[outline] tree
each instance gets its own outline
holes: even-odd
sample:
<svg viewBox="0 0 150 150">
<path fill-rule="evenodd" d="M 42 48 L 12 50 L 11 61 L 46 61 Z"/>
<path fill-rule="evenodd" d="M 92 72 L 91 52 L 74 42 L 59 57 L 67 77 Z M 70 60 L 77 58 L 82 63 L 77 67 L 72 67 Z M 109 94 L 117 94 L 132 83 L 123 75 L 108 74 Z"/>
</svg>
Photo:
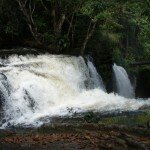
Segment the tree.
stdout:
<svg viewBox="0 0 150 150">
<path fill-rule="evenodd" d="M 40 33 L 39 35 L 37 27 L 33 18 L 33 14 L 35 10 L 35 4 L 36 3 L 32 2 L 32 0 L 15 0 L 18 2 L 20 9 L 25 17 L 26 21 L 33 36 L 37 43 L 38 41 L 38 44 L 41 44 L 40 39 Z"/>
<path fill-rule="evenodd" d="M 81 12 L 83 14 L 89 18 L 89 24 L 85 38 L 85 39 L 82 46 L 81 51 L 81 55 L 84 55 L 86 47 L 88 42 L 92 36 L 96 28 L 97 25 L 100 30 L 105 24 L 107 24 L 111 22 L 111 21 L 114 22 L 115 22 L 115 21 L 113 14 L 113 9 L 115 9 L 115 2 L 113 1 L 95 0 L 90 0 L 86 1 L 85 5 L 82 7 Z"/>
</svg>

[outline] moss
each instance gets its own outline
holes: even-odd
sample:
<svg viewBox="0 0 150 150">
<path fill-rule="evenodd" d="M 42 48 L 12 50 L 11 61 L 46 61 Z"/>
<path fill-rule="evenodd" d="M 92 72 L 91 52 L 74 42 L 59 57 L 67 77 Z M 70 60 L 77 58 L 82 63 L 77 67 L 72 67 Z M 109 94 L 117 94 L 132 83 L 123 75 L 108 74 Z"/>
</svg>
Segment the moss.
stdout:
<svg viewBox="0 0 150 150">
<path fill-rule="evenodd" d="M 147 110 L 147 112 L 143 112 L 143 113 L 138 115 L 124 116 L 120 116 L 112 117 L 101 119 L 99 120 L 99 124 L 112 125 L 120 125 L 135 126 L 141 126 L 145 127 L 143 126 L 147 127 L 149 122 L 150 122 L 150 114 Z"/>
</svg>

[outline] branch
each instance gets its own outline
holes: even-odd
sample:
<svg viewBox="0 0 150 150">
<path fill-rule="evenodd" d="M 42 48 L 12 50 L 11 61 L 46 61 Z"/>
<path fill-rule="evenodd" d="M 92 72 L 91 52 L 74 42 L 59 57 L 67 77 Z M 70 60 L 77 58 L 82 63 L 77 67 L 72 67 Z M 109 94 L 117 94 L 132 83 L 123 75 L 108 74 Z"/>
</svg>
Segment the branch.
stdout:
<svg viewBox="0 0 150 150">
<path fill-rule="evenodd" d="M 129 64 L 132 66 L 137 66 L 146 65 L 150 65 L 150 62 L 136 62 Z"/>
<path fill-rule="evenodd" d="M 69 23 L 69 28 L 67 34 L 67 38 L 69 36 L 72 26 L 72 25 L 74 18 L 74 14 L 73 12 L 71 19 L 71 21 Z M 68 21 L 69 21 L 69 20 L 68 19 Z"/>
<path fill-rule="evenodd" d="M 50 13 L 49 9 L 47 8 L 43 1 L 44 0 L 40 0 L 41 3 L 45 10 L 49 13 Z"/>
</svg>

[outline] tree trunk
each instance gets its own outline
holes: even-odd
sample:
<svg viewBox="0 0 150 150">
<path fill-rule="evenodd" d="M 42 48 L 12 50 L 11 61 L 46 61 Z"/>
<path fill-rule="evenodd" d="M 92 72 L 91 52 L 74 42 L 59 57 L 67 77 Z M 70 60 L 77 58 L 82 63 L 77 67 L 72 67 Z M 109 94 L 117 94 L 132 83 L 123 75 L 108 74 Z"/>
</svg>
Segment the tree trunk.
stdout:
<svg viewBox="0 0 150 150">
<path fill-rule="evenodd" d="M 128 56 L 129 43 L 129 35 L 128 37 L 129 32 L 128 34 L 127 32 L 126 43 L 125 56 L 126 59 Z"/>
<path fill-rule="evenodd" d="M 86 36 L 81 49 L 81 55 L 84 55 L 87 44 L 89 40 L 93 34 L 97 23 L 97 21 L 93 23 L 92 21 L 91 21 L 88 28 Z"/>
<path fill-rule="evenodd" d="M 3 4 L 4 0 L 1 0 L 0 5 L 0 12 L 2 12 L 3 6 Z"/>
<path fill-rule="evenodd" d="M 62 14 L 59 20 L 54 22 L 54 34 L 56 38 L 59 38 L 61 36 L 62 28 L 63 25 L 65 20 L 66 16 L 65 14 Z"/>
<path fill-rule="evenodd" d="M 67 33 L 67 37 L 69 37 L 71 29 L 73 25 L 74 15 L 74 14 L 73 12 L 70 23 L 69 24 L 68 32 Z"/>
<path fill-rule="evenodd" d="M 57 3 L 54 2 L 52 9 L 52 16 L 53 20 L 52 18 L 53 22 L 53 31 L 56 38 L 57 39 L 61 36 L 62 28 L 63 25 L 66 18 L 66 14 L 64 13 L 60 13 L 61 11 L 59 7 L 58 9 Z"/>
</svg>

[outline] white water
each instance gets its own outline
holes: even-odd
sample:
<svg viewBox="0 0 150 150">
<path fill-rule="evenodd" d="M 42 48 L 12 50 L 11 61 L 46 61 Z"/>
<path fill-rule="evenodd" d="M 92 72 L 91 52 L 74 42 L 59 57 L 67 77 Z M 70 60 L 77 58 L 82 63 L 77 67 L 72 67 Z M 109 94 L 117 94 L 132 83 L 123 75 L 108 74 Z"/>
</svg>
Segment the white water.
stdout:
<svg viewBox="0 0 150 150">
<path fill-rule="evenodd" d="M 9 88 L 10 92 L 4 102 L 4 117 L 6 122 L 2 124 L 2 128 L 9 124 L 14 125 L 20 124 L 29 125 L 40 125 L 45 122 L 41 119 L 47 116 L 51 117 L 54 116 L 61 116 L 68 115 L 69 113 L 68 109 L 72 108 L 74 112 L 80 112 L 93 111 L 98 112 L 113 111 L 117 110 L 122 111 L 138 110 L 142 105 L 150 105 L 150 100 L 145 101 L 133 99 L 129 99 L 119 96 L 112 94 L 114 93 L 108 94 L 105 91 L 100 78 L 97 74 L 97 72 L 93 64 L 88 61 L 88 67 L 82 57 L 55 56 L 53 55 L 41 55 L 37 56 L 11 56 L 2 63 L 6 66 L 0 68 L 0 72 L 2 72 L 7 78 L 7 84 L 9 84 Z M 3 83 L 1 81 L 0 87 Z"/>
<path fill-rule="evenodd" d="M 131 84 L 130 80 L 126 71 L 123 67 L 119 66 L 118 67 L 115 63 L 113 66 L 113 68 L 115 79 L 115 80 L 117 91 L 118 94 L 127 98 L 133 98 L 135 95 L 134 89 L 132 85 Z"/>
<path fill-rule="evenodd" d="M 88 66 L 89 71 L 92 83 L 91 81 L 90 86 L 91 88 L 92 86 L 92 89 L 96 88 L 100 88 L 102 90 L 106 92 L 106 90 L 105 86 L 101 77 L 98 73 L 94 65 L 91 61 L 88 60 L 87 64 Z"/>
</svg>

